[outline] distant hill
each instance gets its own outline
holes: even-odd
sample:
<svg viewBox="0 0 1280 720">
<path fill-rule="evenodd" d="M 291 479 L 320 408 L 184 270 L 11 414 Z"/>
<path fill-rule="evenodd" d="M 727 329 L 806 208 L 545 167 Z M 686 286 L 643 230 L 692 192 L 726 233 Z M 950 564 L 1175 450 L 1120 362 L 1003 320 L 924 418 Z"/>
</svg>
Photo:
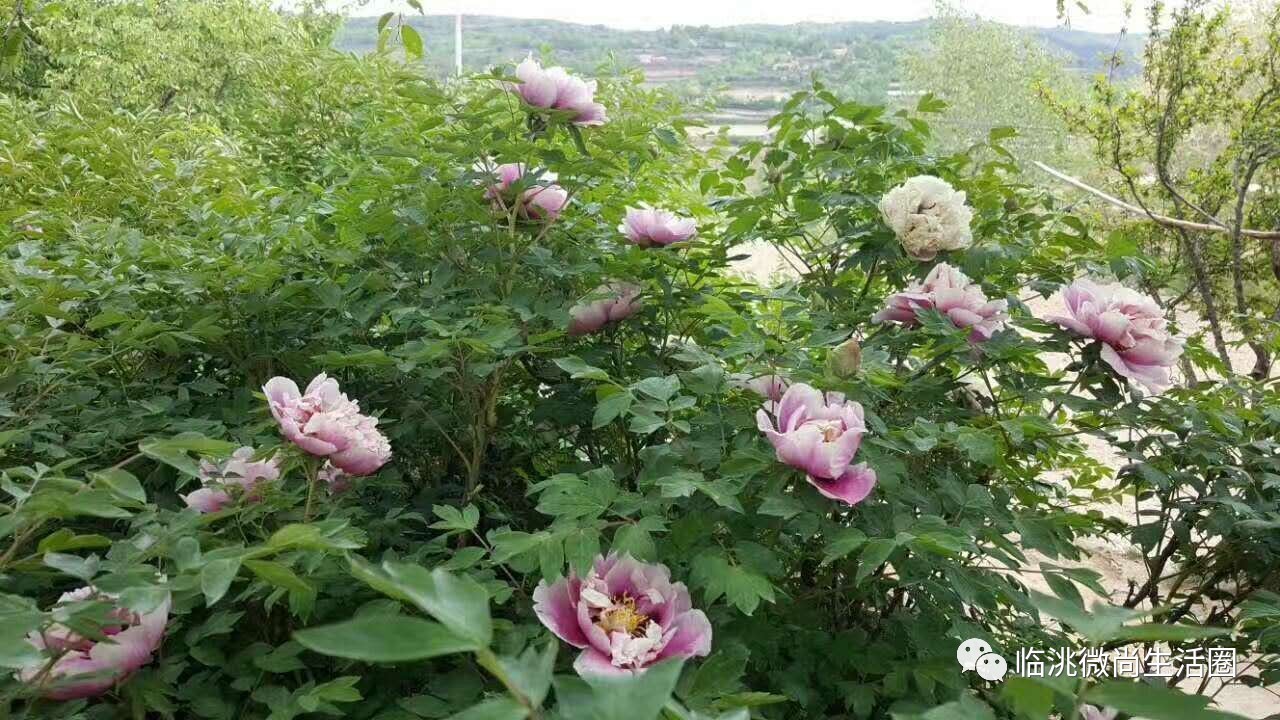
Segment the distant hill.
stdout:
<svg viewBox="0 0 1280 720">
<path fill-rule="evenodd" d="M 909 48 L 928 41 L 930 21 L 892 22 L 803 23 L 794 25 L 678 26 L 663 30 L 635 31 L 557 21 L 467 15 L 464 19 L 464 70 L 480 72 L 549 48 L 556 62 L 577 71 L 591 73 L 605 66 L 643 69 L 649 83 L 669 85 L 694 97 L 716 96 L 725 110 L 751 113 L 776 107 L 782 97 L 806 84 L 814 74 L 844 94 L 867 102 L 885 102 L 898 87 L 899 60 Z M 1104 69 L 1106 59 L 1118 49 L 1130 58 L 1139 57 L 1144 38 L 1061 29 L 1025 28 L 1076 72 L 1091 74 Z M 428 71 L 442 76 L 453 72 L 453 16 L 405 16 L 424 38 Z M 376 47 L 378 17 L 350 17 L 336 39 L 338 49 L 359 53 L 372 52 Z M 1124 71 L 1131 74 L 1139 67 L 1131 62 Z"/>
</svg>

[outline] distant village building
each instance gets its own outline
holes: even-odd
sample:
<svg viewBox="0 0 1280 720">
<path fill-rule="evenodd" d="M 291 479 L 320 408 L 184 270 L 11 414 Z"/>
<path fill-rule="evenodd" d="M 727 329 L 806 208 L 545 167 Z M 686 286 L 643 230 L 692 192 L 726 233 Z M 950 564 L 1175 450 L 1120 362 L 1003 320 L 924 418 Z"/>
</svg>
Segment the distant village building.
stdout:
<svg viewBox="0 0 1280 720">
<path fill-rule="evenodd" d="M 888 84 L 886 95 L 891 98 L 914 97 L 923 96 L 923 91 L 905 88 L 900 81 L 893 81 Z"/>
</svg>

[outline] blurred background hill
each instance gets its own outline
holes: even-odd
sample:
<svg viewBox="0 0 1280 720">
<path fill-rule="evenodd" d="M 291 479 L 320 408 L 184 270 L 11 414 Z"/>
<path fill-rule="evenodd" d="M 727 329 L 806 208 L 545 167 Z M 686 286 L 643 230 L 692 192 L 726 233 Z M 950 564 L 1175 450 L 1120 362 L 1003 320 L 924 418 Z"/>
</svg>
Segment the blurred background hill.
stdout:
<svg viewBox="0 0 1280 720">
<path fill-rule="evenodd" d="M 463 66 L 465 72 L 482 71 L 524 56 L 552 50 L 555 63 L 589 74 L 603 67 L 640 70 L 648 84 L 666 86 L 688 100 L 708 102 L 708 124 L 728 126 L 731 135 L 739 139 L 763 133 L 765 121 L 791 93 L 808 86 L 814 76 L 842 94 L 864 102 L 893 104 L 929 92 L 945 97 L 956 109 L 949 115 L 957 142 L 963 142 L 974 128 L 983 136 L 995 122 L 964 114 L 967 104 L 1004 123 L 1019 119 L 1032 128 L 1053 124 L 1047 116 L 1028 118 L 1010 103 L 1041 107 L 1029 93 L 1037 83 L 1063 93 L 1105 71 L 1132 78 L 1141 68 L 1136 62 L 1146 38 L 1142 35 L 1097 33 L 1061 28 L 1019 28 L 943 11 L 937 18 L 908 22 L 803 23 L 791 25 L 679 26 L 658 30 L 629 30 L 559 21 L 465 15 Z M 404 16 L 425 39 L 425 66 L 438 77 L 454 72 L 454 16 Z M 376 50 L 378 16 L 347 18 L 336 39 L 337 48 L 358 54 Z M 948 56 L 946 75 L 930 71 L 931 57 Z M 1122 62 L 1113 69 L 1111 60 L 1118 56 Z"/>
</svg>

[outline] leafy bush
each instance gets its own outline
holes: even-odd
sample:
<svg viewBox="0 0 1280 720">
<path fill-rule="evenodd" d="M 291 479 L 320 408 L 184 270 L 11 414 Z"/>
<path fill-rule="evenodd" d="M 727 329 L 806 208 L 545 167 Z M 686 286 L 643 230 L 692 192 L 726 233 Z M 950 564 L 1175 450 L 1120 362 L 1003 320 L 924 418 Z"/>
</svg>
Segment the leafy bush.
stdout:
<svg viewBox="0 0 1280 720">
<path fill-rule="evenodd" d="M 69 88 L 0 100 L 1 269 L 0 486 L 10 498 L 0 511 L 0 664 L 17 672 L 1 684 L 7 710 L 35 717 L 295 717 L 316 713 L 364 718 L 906 718 L 1075 717 L 1089 702 L 1152 718 L 1218 717 L 1200 699 L 1140 683 L 1011 678 L 1000 686 L 957 671 L 956 647 L 976 636 L 1011 658 L 1015 647 L 1115 647 L 1144 641 L 1193 642 L 1240 622 L 1233 644 L 1274 673 L 1277 397 L 1253 383 L 1183 389 L 1153 399 L 1126 385 L 1099 343 L 1034 316 L 1024 302 L 1102 266 L 1106 254 L 1086 226 L 1017 178 L 1000 129 L 970 153 L 934 158 L 925 151 L 935 99 L 896 115 L 838 98 L 820 85 L 795 96 L 771 122 L 775 135 L 735 151 L 692 144 L 679 105 L 625 77 L 600 80 L 607 124 L 575 127 L 572 113 L 530 107 L 508 91 L 506 70 L 440 87 L 394 67 L 387 58 L 349 59 L 318 48 L 272 69 L 288 80 L 260 85 L 223 109 L 119 107 L 100 90 Z M 877 205 L 888 190 L 919 174 L 941 176 L 966 192 L 974 245 L 942 258 L 971 279 L 908 257 Z M 1074 566 L 1084 537 L 1122 529 L 1163 561 L 1124 607 L 1086 606 L 1081 588 L 1103 593 L 1096 573 Z M 697 237 L 663 247 L 630 243 L 617 225 L 642 203 L 696 219 Z M 732 272 L 745 241 L 776 246 L 797 271 L 788 282 L 765 288 Z M 1128 529 L 1081 505 L 1121 493 L 1160 500 L 1159 519 Z M 1079 438 L 1106 439 L 1131 457 L 1116 490 Z M 376 472 L 349 462 L 348 448 L 375 447 L 382 432 L 394 456 Z M 922 278 L 957 283 L 979 329 L 941 291 L 900 293 Z M 127 647 L 131 655 L 72 683 L 66 659 L 107 657 Z M 590 671 L 599 657 L 644 672 L 604 678 Z M 568 205 L 527 204 L 554 183 L 568 192 Z M 518 163 L 520 179 L 496 189 L 495 168 Z M 1157 588 L 1175 560 L 1183 575 L 1167 597 Z M 337 399 L 337 386 L 305 385 L 326 372 L 360 408 Z M 759 427 L 803 433 L 771 444 Z M 306 400 L 282 389 L 275 376 L 299 381 Z M 878 314 L 889 303 L 911 308 L 905 319 Z M 1052 595 L 1027 587 L 1026 571 L 1042 577 Z M 841 395 L 806 401 L 805 386 Z M 1060 371 L 1046 353 L 1073 361 Z"/>
</svg>

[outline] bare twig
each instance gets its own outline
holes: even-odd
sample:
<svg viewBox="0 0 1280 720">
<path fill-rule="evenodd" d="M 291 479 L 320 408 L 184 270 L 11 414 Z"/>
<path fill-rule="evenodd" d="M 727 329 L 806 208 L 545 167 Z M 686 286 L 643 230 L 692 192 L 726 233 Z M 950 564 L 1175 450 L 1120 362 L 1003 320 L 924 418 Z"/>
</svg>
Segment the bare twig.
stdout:
<svg viewBox="0 0 1280 720">
<path fill-rule="evenodd" d="M 1038 161 L 1032 163 L 1038 168 L 1059 180 L 1079 189 L 1088 192 L 1133 215 L 1145 217 L 1158 224 L 1169 227 L 1202 232 L 1229 233 L 1231 229 L 1225 225 L 1203 223 L 1177 219 L 1145 210 L 1096 188 Z M 1280 239 L 1280 231 L 1269 231 L 1249 229 L 1240 229 L 1240 235 L 1257 239 L 1272 240 Z"/>
</svg>

